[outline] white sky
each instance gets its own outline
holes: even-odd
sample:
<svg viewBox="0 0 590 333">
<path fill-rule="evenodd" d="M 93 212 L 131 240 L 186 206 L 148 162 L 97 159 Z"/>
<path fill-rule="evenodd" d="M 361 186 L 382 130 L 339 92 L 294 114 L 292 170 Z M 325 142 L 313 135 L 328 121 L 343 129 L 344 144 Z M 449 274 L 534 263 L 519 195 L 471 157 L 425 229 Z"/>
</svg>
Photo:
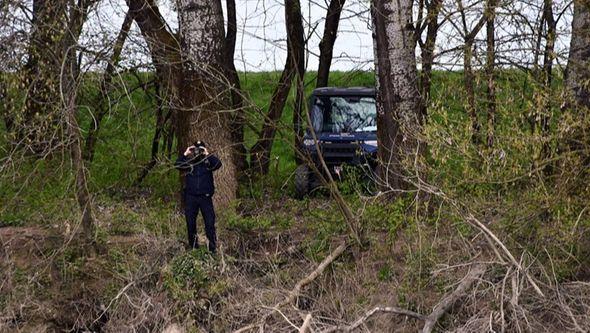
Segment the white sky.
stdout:
<svg viewBox="0 0 590 333">
<path fill-rule="evenodd" d="M 236 0 L 238 33 L 236 45 L 235 64 L 238 70 L 256 71 L 283 70 L 286 54 L 286 34 L 283 1 L 271 0 Z M 373 67 L 373 49 L 369 21 L 368 1 L 349 0 L 345 6 L 334 51 L 334 58 L 332 66 L 333 70 L 369 69 Z M 308 56 L 308 69 L 313 70 L 317 69 L 318 62 L 317 58 L 319 42 L 323 33 L 324 21 L 327 6 L 323 0 L 317 2 L 301 1 L 306 37 L 310 34 Z M 87 22 L 85 31 L 88 32 L 90 27 L 112 30 L 111 39 L 114 39 L 124 17 L 127 7 L 124 0 L 103 0 Z M 159 8 L 171 29 L 176 30 L 178 26 L 177 14 L 173 9 L 172 0 L 159 0 Z M 126 45 L 124 52 L 129 55 L 137 51 L 138 44 L 143 44 L 137 27 L 134 23 L 134 34 Z M 91 43 L 98 46 L 102 41 L 102 37 L 98 37 Z M 223 2 L 225 16 L 225 0 Z M 150 59 L 142 59 L 147 63 Z"/>
<path fill-rule="evenodd" d="M 239 71 L 259 71 L 282 70 L 286 56 L 286 35 L 283 0 L 236 0 L 238 33 L 235 57 L 235 65 Z M 533 58 L 538 20 L 544 0 L 508 0 L 503 2 L 496 19 L 497 60 L 499 66 L 530 66 Z M 373 49 L 370 25 L 369 0 L 347 0 L 342 15 L 334 51 L 333 70 L 368 70 L 373 68 Z M 99 52 L 99 59 L 107 59 L 127 9 L 126 0 L 100 0 L 98 6 L 91 13 L 84 27 L 80 44 L 83 49 Z M 462 55 L 460 48 L 463 42 L 460 30 L 461 22 L 456 10 L 456 0 L 443 0 L 443 11 L 439 17 L 450 17 L 440 29 L 436 45 L 435 54 L 443 55 L 436 58 L 438 69 L 461 69 Z M 323 34 L 324 21 L 328 0 L 301 0 L 305 32 L 309 37 L 307 70 L 317 70 L 317 56 L 319 43 Z M 570 39 L 572 8 L 570 0 L 554 0 L 554 14 L 559 17 L 556 50 L 558 64 L 565 65 Z M 123 51 L 123 66 L 149 66 L 151 62 L 145 43 L 135 23 Z M 10 12 L 2 11 L 0 19 L 5 23 L 0 28 L 1 40 L 14 40 L 7 37 L 11 35 L 26 39 L 26 32 L 29 28 L 28 14 L 15 7 Z M 1 48 L 0 68 L 19 68 L 26 56 L 26 52 L 22 42 Z M 159 0 L 159 7 L 171 30 L 176 31 L 178 25 L 177 15 L 172 5 L 175 0 Z M 465 8 L 470 8 L 467 17 L 467 26 L 472 27 L 482 14 L 483 0 L 462 0 Z M 474 66 L 481 65 L 485 58 L 485 28 L 480 31 L 476 45 Z M 85 62 L 96 66 L 95 55 L 88 51 L 85 55 Z M 25 7 L 30 8 L 32 0 L 21 0 Z M 417 50 L 418 66 L 420 67 L 419 50 Z M 514 40 L 515 33 L 521 37 Z"/>
</svg>

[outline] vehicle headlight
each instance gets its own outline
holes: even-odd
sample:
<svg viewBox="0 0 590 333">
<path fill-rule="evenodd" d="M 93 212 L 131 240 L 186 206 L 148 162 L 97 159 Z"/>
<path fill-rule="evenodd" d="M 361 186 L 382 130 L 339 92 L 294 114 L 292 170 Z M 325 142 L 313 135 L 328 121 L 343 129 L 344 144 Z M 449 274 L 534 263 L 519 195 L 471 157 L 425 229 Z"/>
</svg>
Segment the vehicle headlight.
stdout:
<svg viewBox="0 0 590 333">
<path fill-rule="evenodd" d="M 368 141 L 364 141 L 364 144 L 369 146 L 373 146 L 376 147 L 377 145 L 377 140 L 366 140 Z"/>
<path fill-rule="evenodd" d="M 304 138 L 303 143 L 306 146 L 310 146 L 314 145 L 315 141 L 312 139 L 305 139 Z"/>
</svg>

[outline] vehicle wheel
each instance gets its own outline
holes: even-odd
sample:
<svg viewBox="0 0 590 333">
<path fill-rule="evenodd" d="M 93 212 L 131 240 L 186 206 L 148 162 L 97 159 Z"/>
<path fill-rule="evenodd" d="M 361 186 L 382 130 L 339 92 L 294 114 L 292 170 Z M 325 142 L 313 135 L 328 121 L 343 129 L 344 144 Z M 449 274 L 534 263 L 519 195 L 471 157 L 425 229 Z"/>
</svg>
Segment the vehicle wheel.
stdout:
<svg viewBox="0 0 590 333">
<path fill-rule="evenodd" d="M 295 196 L 297 199 L 301 199 L 309 193 L 310 177 L 310 171 L 308 165 L 299 165 L 295 171 Z"/>
</svg>

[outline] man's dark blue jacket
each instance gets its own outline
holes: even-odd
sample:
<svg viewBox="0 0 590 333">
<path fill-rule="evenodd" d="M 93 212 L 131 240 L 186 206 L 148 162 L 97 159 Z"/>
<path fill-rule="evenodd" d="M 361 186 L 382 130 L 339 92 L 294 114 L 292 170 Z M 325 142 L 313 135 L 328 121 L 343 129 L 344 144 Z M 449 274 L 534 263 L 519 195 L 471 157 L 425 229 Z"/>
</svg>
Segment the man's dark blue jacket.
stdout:
<svg viewBox="0 0 590 333">
<path fill-rule="evenodd" d="M 214 185 L 213 172 L 221 167 L 222 165 L 221 161 L 213 155 L 209 155 L 201 160 L 199 157 L 183 156 L 185 155 L 179 157 L 175 163 L 175 167 L 180 170 L 186 171 L 185 194 L 194 195 L 213 195 L 215 189 Z"/>
</svg>

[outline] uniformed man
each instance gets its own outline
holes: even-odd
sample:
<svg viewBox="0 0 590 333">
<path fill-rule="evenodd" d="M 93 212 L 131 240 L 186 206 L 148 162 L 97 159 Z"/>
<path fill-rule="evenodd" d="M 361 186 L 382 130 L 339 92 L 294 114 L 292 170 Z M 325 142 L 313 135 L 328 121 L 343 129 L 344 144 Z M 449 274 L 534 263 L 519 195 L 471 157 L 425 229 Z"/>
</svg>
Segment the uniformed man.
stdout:
<svg viewBox="0 0 590 333">
<path fill-rule="evenodd" d="M 213 172 L 222 166 L 221 161 L 215 156 L 209 152 L 205 143 L 201 141 L 197 141 L 187 148 L 183 155 L 178 158 L 175 164 L 176 168 L 185 173 L 185 185 L 182 192 L 185 208 L 185 215 L 187 226 L 189 248 L 198 248 L 198 242 L 196 226 L 196 220 L 199 210 L 202 214 L 205 226 L 206 235 L 209 243 L 208 248 L 210 252 L 215 253 L 216 249 L 215 213 L 212 199 L 215 187 L 214 184 Z"/>
</svg>

